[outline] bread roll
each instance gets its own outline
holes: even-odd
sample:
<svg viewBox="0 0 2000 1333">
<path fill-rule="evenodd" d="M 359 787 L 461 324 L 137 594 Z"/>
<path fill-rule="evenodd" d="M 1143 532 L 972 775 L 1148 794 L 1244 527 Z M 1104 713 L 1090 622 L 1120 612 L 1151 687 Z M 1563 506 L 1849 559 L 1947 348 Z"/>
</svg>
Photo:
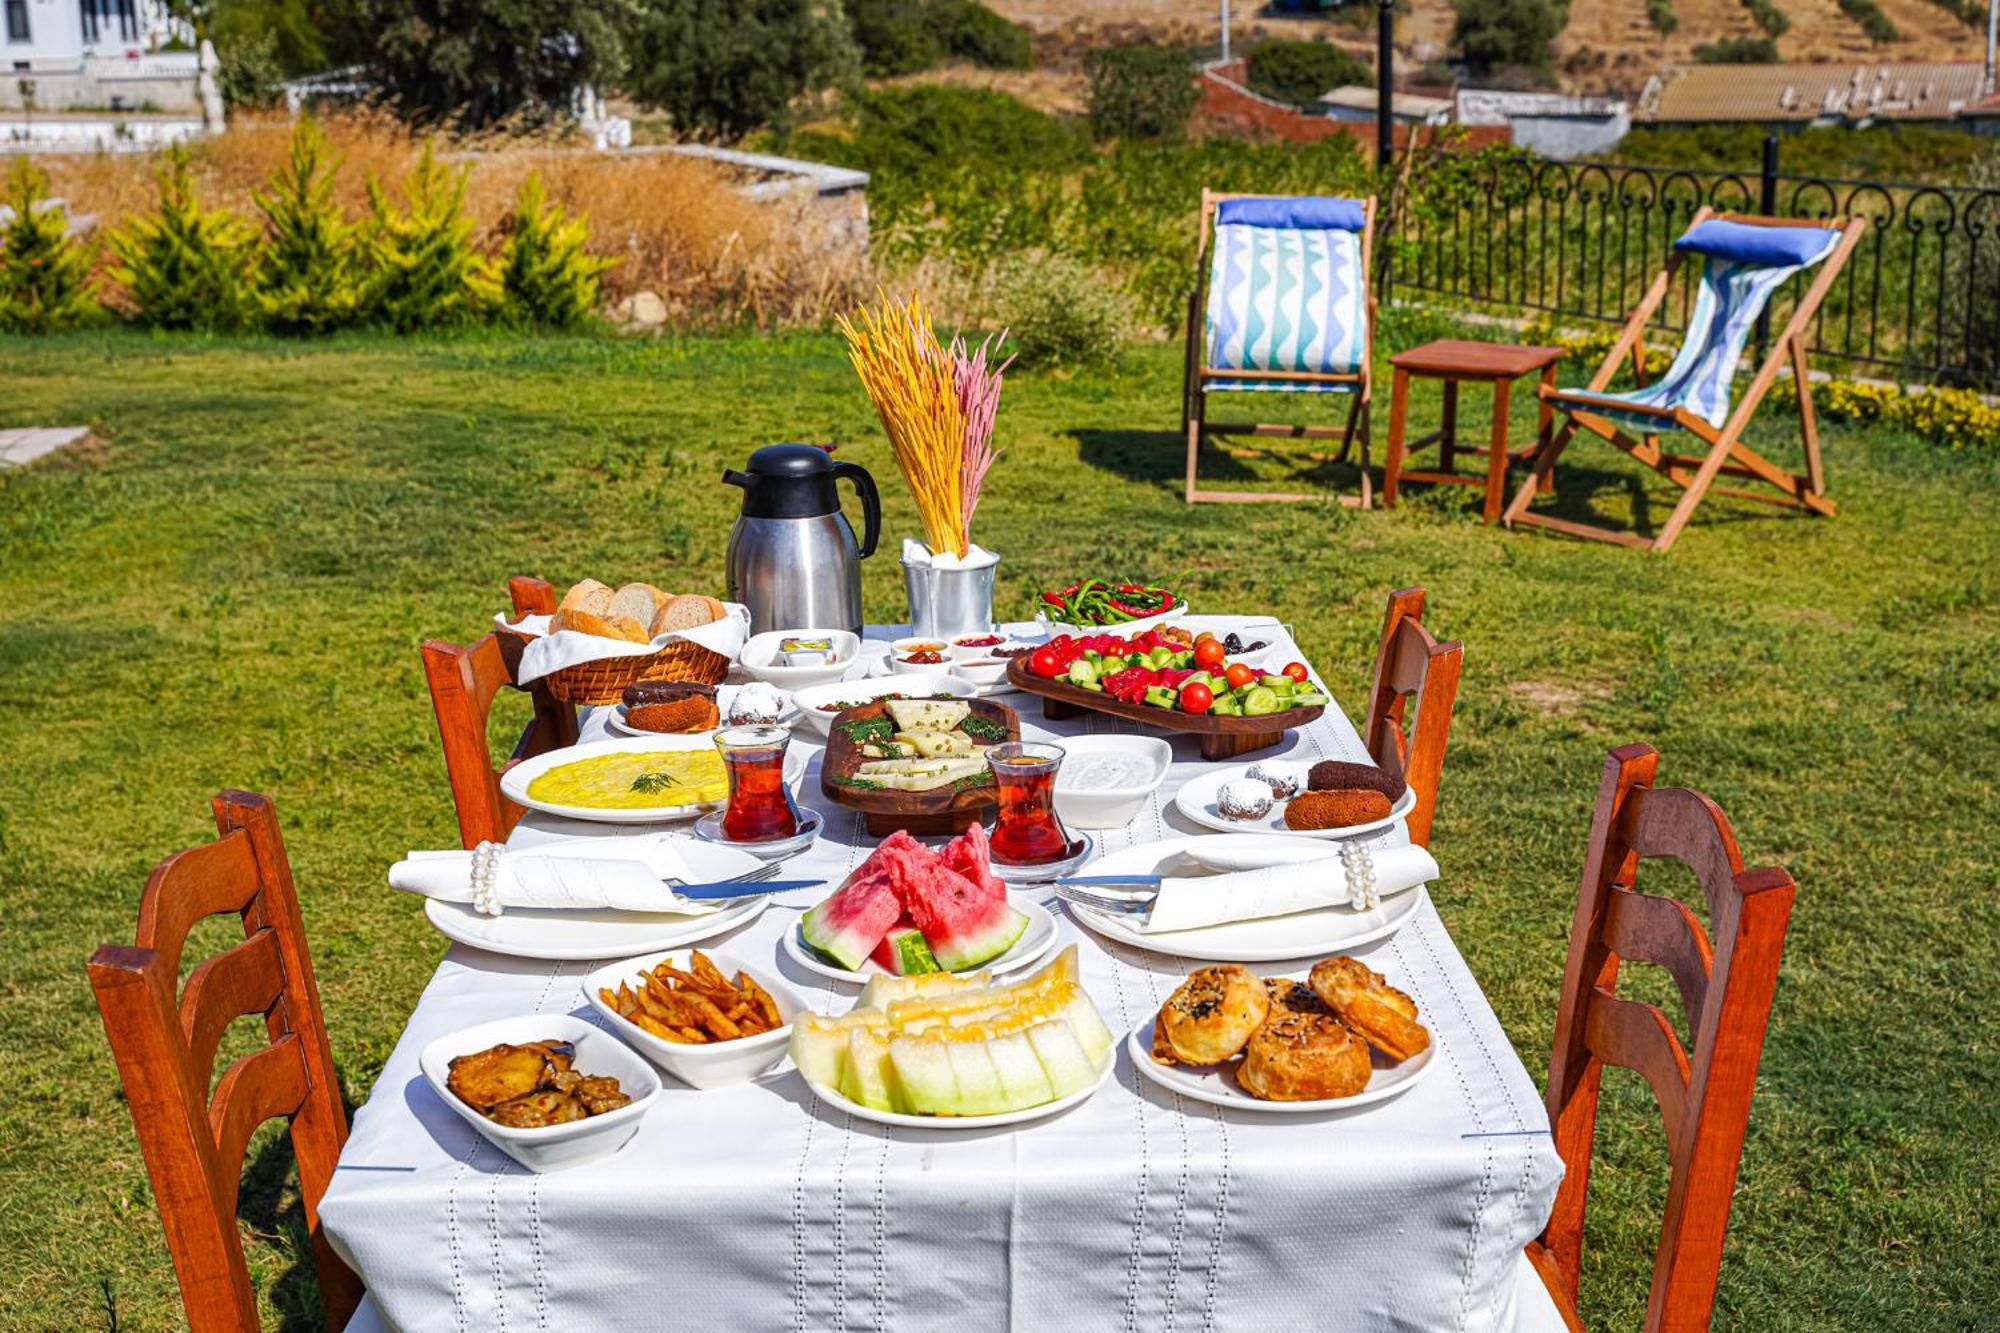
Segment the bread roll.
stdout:
<svg viewBox="0 0 2000 1333">
<path fill-rule="evenodd" d="M 1264 1100 L 1303 1101 L 1355 1096 L 1367 1086 L 1372 1072 L 1368 1049 L 1362 1038 L 1331 1016 L 1287 1010 L 1268 1020 L 1247 1042 L 1244 1061 L 1234 1072 L 1238 1084 L 1252 1096 Z"/>
<path fill-rule="evenodd" d="M 699 595 L 683 595 L 669 600 L 659 611 L 651 623 L 653 635 L 674 631 L 681 631 L 711 623 L 721 617 L 720 604 L 715 599 Z"/>
<path fill-rule="evenodd" d="M 1350 956 L 1323 959 L 1310 970 L 1309 986 L 1338 1017 L 1371 1045 L 1393 1059 L 1403 1061 L 1428 1048 L 1432 1037 L 1418 1019 L 1418 1007 L 1408 994 L 1388 984 L 1385 976 Z"/>
<path fill-rule="evenodd" d="M 639 643 L 649 642 L 650 637 L 643 626 L 627 617 L 599 615 L 580 610 L 559 611 L 551 625 L 553 630 L 568 630 L 610 639 Z"/>
<path fill-rule="evenodd" d="M 611 613 L 613 596 L 612 588 L 593 579 L 585 579 L 572 586 L 565 595 L 558 607 L 557 615 L 579 611 L 602 617 Z"/>
<path fill-rule="evenodd" d="M 650 626 L 666 598 L 658 589 L 647 583 L 635 582 L 620 587 L 614 595 L 610 607 L 609 614 L 628 617 L 642 626 Z"/>
</svg>

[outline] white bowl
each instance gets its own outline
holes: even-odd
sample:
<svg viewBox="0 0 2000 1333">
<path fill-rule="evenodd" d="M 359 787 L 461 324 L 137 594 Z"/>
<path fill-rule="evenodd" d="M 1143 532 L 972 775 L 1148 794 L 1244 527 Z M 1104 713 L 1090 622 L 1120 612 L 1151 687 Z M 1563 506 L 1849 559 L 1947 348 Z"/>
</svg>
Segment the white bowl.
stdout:
<svg viewBox="0 0 2000 1333">
<path fill-rule="evenodd" d="M 1183 599 L 1173 608 L 1166 612 L 1125 622 L 1099 626 L 1086 625 L 1080 626 L 1057 620 L 1045 612 L 1037 612 L 1037 626 L 1049 636 L 1064 634 L 1079 637 L 1100 634 L 1111 634 L 1128 638 L 1150 628 L 1156 628 L 1185 616 L 1189 611 L 1189 604 Z"/>
<path fill-rule="evenodd" d="M 890 641 L 886 662 L 888 670 L 904 672 L 944 672 L 949 670 L 953 656 L 948 638 L 941 636 L 911 636 Z M 920 649 L 929 649 L 939 652 L 944 660 L 938 663 L 924 664 L 913 664 L 902 661 L 903 656 Z"/>
<path fill-rule="evenodd" d="M 529 1170 L 539 1173 L 569 1168 L 612 1156 L 633 1136 L 661 1089 L 660 1079 L 646 1061 L 598 1026 L 569 1014 L 532 1014 L 494 1020 L 435 1039 L 424 1048 L 419 1061 L 425 1077 L 442 1101 L 490 1142 Z M 447 1082 L 450 1059 L 504 1043 L 518 1044 L 537 1040 L 566 1040 L 575 1046 L 574 1069 L 582 1074 L 612 1076 L 633 1099 L 626 1107 L 578 1121 L 537 1128 L 511 1128 L 489 1120 L 450 1091 Z"/>
<path fill-rule="evenodd" d="M 953 676 L 983 687 L 997 684 L 1005 678 L 1008 667 L 1007 659 L 990 658 L 955 660 L 950 669 Z"/>
<path fill-rule="evenodd" d="M 997 628 L 990 628 L 983 633 L 960 635 L 951 640 L 948 647 L 948 656 L 955 661 L 973 660 L 991 656 L 997 648 L 1008 646 L 1008 637 Z M 970 646 L 960 643 L 961 639 L 988 637 L 995 638 L 996 643 L 980 646 Z"/>
<path fill-rule="evenodd" d="M 1172 758 L 1172 746 L 1160 737 L 1123 734 L 1060 737 L 1058 741 L 1065 751 L 1065 758 L 1057 774 L 1053 794 L 1057 814 L 1066 825 L 1084 829 L 1125 828 L 1164 781 Z M 1114 787 L 1078 787 L 1072 784 L 1091 760 L 1114 757 L 1133 757 L 1150 766 L 1151 775 L 1148 781 Z"/>
<path fill-rule="evenodd" d="M 810 1009 L 799 995 L 769 973 L 714 952 L 707 955 L 726 976 L 733 978 L 739 970 L 746 972 L 772 996 L 784 1023 L 778 1029 L 749 1037 L 703 1044 L 673 1043 L 657 1037 L 620 1015 L 599 997 L 599 988 L 615 990 L 621 981 L 635 985 L 640 973 L 677 956 L 675 950 L 610 963 L 590 974 L 581 984 L 586 1000 L 628 1044 L 679 1081 L 697 1089 L 710 1089 L 749 1081 L 775 1067 L 785 1055 L 794 1018 Z M 686 966 L 687 952 L 679 950 L 677 966 Z"/>
<path fill-rule="evenodd" d="M 738 663 L 753 679 L 765 681 L 785 689 L 794 689 L 839 679 L 853 666 L 860 650 L 860 637 L 850 631 L 819 628 L 774 630 L 753 636 L 745 643 Z M 825 665 L 792 667 L 772 664 L 782 642 L 788 638 L 830 640 L 834 659 Z"/>
<path fill-rule="evenodd" d="M 918 696 L 942 694 L 957 698 L 971 698 L 977 693 L 977 687 L 967 681 L 956 679 L 940 671 L 936 673 L 907 673 L 856 681 L 838 681 L 809 687 L 794 694 L 805 724 L 824 738 L 830 736 L 831 724 L 837 713 L 822 710 L 821 705 L 836 702 L 851 705 L 865 703 L 889 694 L 900 693 Z"/>
</svg>

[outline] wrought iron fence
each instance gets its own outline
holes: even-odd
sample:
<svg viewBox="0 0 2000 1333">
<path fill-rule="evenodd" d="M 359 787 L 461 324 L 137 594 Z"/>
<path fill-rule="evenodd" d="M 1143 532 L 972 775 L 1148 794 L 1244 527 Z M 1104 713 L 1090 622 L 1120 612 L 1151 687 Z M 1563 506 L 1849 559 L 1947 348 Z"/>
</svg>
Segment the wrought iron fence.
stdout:
<svg viewBox="0 0 2000 1333">
<path fill-rule="evenodd" d="M 1697 208 L 1815 218 L 1866 215 L 1871 224 L 1810 327 L 1812 350 L 1825 360 L 1911 379 L 2000 390 L 2000 190 L 1783 175 L 1774 171 L 1739 173 L 1490 156 L 1445 165 L 1400 222 L 1392 265 L 1394 285 L 1461 302 L 1546 311 L 1561 317 L 1622 322 L 1661 267 Z M 1690 264 L 1656 317 L 1658 327 L 1677 331 L 1686 325 L 1698 274 Z M 1804 284 L 1796 277 L 1772 303 L 1770 325 L 1781 326 Z"/>
</svg>

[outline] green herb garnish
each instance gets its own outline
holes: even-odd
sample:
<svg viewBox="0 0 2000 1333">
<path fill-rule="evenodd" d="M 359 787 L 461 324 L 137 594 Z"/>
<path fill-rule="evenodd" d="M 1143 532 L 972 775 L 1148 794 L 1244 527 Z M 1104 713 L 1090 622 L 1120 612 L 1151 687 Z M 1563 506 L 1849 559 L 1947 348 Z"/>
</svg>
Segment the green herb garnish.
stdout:
<svg viewBox="0 0 2000 1333">
<path fill-rule="evenodd" d="M 866 790 L 887 790 L 884 784 L 872 780 L 843 775 L 833 775 L 830 779 L 834 784 L 844 787 Z"/>
<path fill-rule="evenodd" d="M 837 729 L 847 736 L 858 747 L 872 741 L 885 741 L 891 739 L 896 731 L 891 719 L 879 717 L 854 719 L 837 724 Z"/>
<path fill-rule="evenodd" d="M 656 794 L 674 786 L 680 785 L 677 779 L 665 772 L 647 772 L 636 775 L 629 790 L 643 794 Z"/>
<path fill-rule="evenodd" d="M 959 729 L 975 740 L 992 744 L 1006 741 L 1008 734 L 1007 727 L 1003 722 L 974 714 L 969 714 L 960 724 Z"/>
</svg>

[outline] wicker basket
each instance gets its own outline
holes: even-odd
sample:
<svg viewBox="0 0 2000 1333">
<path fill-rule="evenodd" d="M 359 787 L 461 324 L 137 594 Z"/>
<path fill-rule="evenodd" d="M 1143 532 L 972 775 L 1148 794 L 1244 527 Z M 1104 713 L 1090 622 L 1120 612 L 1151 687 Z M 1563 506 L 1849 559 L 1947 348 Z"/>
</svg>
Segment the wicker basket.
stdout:
<svg viewBox="0 0 2000 1333">
<path fill-rule="evenodd" d="M 558 700 L 575 705 L 611 705 L 619 702 L 626 687 L 644 681 L 691 681 L 711 685 L 724 681 L 730 660 L 722 654 L 683 640 L 650 655 L 615 656 L 577 664 L 556 671 L 538 681 Z"/>
</svg>

